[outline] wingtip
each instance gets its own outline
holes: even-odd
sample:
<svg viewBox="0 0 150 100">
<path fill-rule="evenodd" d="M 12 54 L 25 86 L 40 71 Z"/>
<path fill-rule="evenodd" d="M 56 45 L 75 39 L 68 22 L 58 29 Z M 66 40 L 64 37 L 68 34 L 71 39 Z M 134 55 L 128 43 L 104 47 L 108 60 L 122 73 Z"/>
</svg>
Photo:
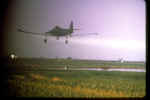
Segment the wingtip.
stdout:
<svg viewBox="0 0 150 100">
<path fill-rule="evenodd" d="M 99 35 L 99 33 L 95 33 L 95 35 Z"/>
</svg>

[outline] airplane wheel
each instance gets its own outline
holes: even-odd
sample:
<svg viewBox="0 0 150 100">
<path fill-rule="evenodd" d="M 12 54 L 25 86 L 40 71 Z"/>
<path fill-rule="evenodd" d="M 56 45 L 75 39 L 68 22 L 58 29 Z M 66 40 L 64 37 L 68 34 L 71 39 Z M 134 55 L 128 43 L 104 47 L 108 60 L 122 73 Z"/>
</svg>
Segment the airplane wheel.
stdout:
<svg viewBox="0 0 150 100">
<path fill-rule="evenodd" d="M 68 44 L 68 40 L 65 40 L 65 44 Z"/>
<path fill-rule="evenodd" d="M 44 43 L 47 43 L 47 39 L 44 39 Z"/>
</svg>

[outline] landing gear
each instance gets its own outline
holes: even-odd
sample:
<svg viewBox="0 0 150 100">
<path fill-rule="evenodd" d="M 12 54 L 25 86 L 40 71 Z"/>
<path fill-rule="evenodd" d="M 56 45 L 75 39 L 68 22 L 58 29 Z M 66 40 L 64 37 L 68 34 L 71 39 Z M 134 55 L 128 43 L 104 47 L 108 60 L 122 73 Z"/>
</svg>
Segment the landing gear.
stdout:
<svg viewBox="0 0 150 100">
<path fill-rule="evenodd" d="M 66 37 L 65 44 L 68 44 L 68 34 Z"/>
<path fill-rule="evenodd" d="M 47 43 L 47 39 L 45 37 L 44 42 L 45 43 Z"/>
<path fill-rule="evenodd" d="M 59 36 L 57 36 L 56 39 L 59 40 Z"/>
<path fill-rule="evenodd" d="M 68 44 L 68 40 L 65 40 L 65 44 Z"/>
<path fill-rule="evenodd" d="M 47 35 L 45 34 L 44 42 L 46 45 L 47 41 Z"/>
</svg>

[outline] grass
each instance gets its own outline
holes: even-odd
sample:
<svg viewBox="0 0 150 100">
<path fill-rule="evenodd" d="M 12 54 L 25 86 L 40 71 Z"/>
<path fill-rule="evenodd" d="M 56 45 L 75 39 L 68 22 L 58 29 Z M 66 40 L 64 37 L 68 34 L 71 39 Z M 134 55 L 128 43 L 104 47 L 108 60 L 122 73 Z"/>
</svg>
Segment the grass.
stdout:
<svg viewBox="0 0 150 100">
<path fill-rule="evenodd" d="M 145 63 L 143 62 L 126 62 L 122 63 L 113 61 L 84 60 L 59 59 L 32 59 L 22 58 L 20 59 L 16 59 L 12 61 L 10 60 L 6 60 L 2 61 L 2 63 L 4 70 L 3 72 L 7 71 L 8 75 L 5 79 L 4 84 L 6 88 L 3 92 L 6 96 L 29 97 L 67 97 L 81 97 L 93 98 L 97 97 L 99 98 L 108 97 L 106 98 L 115 97 L 144 97 L 146 93 L 145 94 L 146 86 L 146 79 L 145 72 L 119 72 L 115 71 L 111 72 L 103 71 L 78 71 L 52 70 L 46 71 L 48 70 L 42 70 L 40 69 L 55 68 L 61 68 L 66 66 L 80 68 L 87 67 L 93 68 L 97 67 L 104 68 L 141 68 L 145 69 Z M 32 69 L 30 70 L 24 70 L 26 69 Z"/>
<path fill-rule="evenodd" d="M 141 72 L 140 73 L 134 72 L 108 72 L 102 71 L 100 72 L 94 71 L 47 71 L 32 71 L 28 72 L 16 72 L 11 74 L 7 81 L 9 89 L 7 90 L 9 90 L 8 94 L 11 96 L 32 97 L 99 97 L 97 98 L 104 97 L 141 97 L 145 96 L 145 73 Z"/>
</svg>

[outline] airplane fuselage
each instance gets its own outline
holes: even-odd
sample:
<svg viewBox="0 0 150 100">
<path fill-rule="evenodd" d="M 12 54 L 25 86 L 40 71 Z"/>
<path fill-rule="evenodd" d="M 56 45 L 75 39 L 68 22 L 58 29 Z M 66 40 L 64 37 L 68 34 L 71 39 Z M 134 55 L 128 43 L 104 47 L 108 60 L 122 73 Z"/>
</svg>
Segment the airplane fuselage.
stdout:
<svg viewBox="0 0 150 100">
<path fill-rule="evenodd" d="M 56 26 L 51 30 L 47 32 L 46 31 L 46 35 L 56 36 L 57 37 L 61 37 L 70 35 L 70 37 L 73 32 L 73 22 L 71 20 L 70 27 L 66 29 L 64 28 L 62 28 L 58 26 Z"/>
<path fill-rule="evenodd" d="M 66 29 L 58 28 L 56 29 L 55 27 L 54 29 L 50 30 L 52 31 L 46 32 L 46 35 L 57 36 L 62 37 L 60 36 L 64 36 L 71 35 L 72 31 L 71 33 L 70 29 Z"/>
</svg>

